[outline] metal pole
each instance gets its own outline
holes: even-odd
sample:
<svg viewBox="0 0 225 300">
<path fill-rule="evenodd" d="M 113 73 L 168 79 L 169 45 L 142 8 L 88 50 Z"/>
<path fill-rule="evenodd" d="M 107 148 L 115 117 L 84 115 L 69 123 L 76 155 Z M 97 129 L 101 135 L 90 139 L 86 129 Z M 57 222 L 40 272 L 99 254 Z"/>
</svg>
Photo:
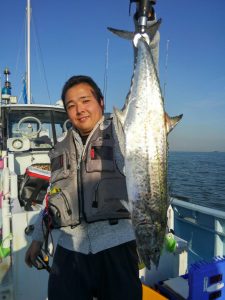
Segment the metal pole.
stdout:
<svg viewBox="0 0 225 300">
<path fill-rule="evenodd" d="M 1 74 L 0 76 L 0 104 L 1 106 L 2 98 L 2 85 Z"/>
<path fill-rule="evenodd" d="M 30 27 L 31 11 L 30 0 L 27 0 L 27 76 L 26 80 L 27 90 L 27 101 L 29 105 L 31 102 L 31 93 L 30 76 Z"/>
<path fill-rule="evenodd" d="M 2 85 L 1 74 L 0 77 L 0 141 L 2 137 L 1 134 L 3 133 L 1 132 L 2 128 L 1 129 L 2 125 Z"/>
</svg>

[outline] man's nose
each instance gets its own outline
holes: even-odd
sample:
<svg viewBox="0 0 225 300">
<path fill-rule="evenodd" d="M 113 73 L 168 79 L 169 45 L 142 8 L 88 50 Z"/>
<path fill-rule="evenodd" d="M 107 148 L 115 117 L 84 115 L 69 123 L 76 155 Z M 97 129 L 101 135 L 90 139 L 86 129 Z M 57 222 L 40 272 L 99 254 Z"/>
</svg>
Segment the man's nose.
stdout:
<svg viewBox="0 0 225 300">
<path fill-rule="evenodd" d="M 82 103 L 78 103 L 76 107 L 77 114 L 79 114 L 83 112 L 84 111 L 84 107 Z"/>
</svg>

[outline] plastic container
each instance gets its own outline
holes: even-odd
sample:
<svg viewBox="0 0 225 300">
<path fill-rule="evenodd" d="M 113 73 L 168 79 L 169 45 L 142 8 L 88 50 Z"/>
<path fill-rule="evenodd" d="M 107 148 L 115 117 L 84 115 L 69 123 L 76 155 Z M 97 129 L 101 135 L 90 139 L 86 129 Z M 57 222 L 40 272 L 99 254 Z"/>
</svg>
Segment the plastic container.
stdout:
<svg viewBox="0 0 225 300">
<path fill-rule="evenodd" d="M 142 300 L 148 300 L 152 299 L 157 300 L 167 300 L 169 299 L 165 297 L 158 293 L 158 292 L 143 284 L 142 285 L 142 289 L 143 293 Z"/>
<path fill-rule="evenodd" d="M 210 300 L 214 299 L 225 300 L 225 256 L 221 257 L 215 257 L 211 262 L 201 261 L 192 265 L 189 270 L 188 282 L 189 286 L 189 300 Z"/>
</svg>

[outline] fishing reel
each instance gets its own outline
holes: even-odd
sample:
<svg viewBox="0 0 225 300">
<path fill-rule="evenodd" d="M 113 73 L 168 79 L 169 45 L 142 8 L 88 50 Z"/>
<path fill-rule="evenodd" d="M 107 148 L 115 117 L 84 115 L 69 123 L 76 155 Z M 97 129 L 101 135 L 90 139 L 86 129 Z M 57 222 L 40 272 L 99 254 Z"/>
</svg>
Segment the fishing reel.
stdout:
<svg viewBox="0 0 225 300">
<path fill-rule="evenodd" d="M 150 19 L 154 20 L 155 15 L 153 5 L 157 4 L 156 3 L 156 0 L 130 0 L 129 13 L 130 15 L 130 7 L 132 2 L 136 2 L 137 8 L 136 15 L 135 13 L 135 18 L 137 19 L 141 34 L 142 33 L 144 33 L 146 29 L 147 25 L 147 21 Z"/>
<path fill-rule="evenodd" d="M 151 5 L 149 0 L 142 0 L 141 2 L 140 0 L 139 9 L 139 14 L 138 21 L 140 28 L 141 32 L 145 32 L 145 29 L 147 25 L 148 15 L 150 11 L 150 7 Z"/>
<path fill-rule="evenodd" d="M 49 265 L 49 257 L 46 252 L 42 249 L 40 254 L 37 257 L 35 263 L 33 263 L 33 266 L 38 270 L 44 270 L 44 269 L 48 272 L 50 273 L 51 271 L 51 267 Z"/>
</svg>

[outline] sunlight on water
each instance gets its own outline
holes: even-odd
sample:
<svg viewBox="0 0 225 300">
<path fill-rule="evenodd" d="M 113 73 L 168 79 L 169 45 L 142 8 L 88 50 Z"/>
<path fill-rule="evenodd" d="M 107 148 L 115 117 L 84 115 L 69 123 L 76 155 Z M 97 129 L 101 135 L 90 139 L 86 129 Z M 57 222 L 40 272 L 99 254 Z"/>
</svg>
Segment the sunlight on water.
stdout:
<svg viewBox="0 0 225 300">
<path fill-rule="evenodd" d="M 185 197 L 187 197 L 187 201 L 196 204 L 217 209 L 225 209 L 225 152 L 169 152 L 169 174 L 168 178 L 169 182 L 169 190 L 170 194 Z"/>
</svg>

